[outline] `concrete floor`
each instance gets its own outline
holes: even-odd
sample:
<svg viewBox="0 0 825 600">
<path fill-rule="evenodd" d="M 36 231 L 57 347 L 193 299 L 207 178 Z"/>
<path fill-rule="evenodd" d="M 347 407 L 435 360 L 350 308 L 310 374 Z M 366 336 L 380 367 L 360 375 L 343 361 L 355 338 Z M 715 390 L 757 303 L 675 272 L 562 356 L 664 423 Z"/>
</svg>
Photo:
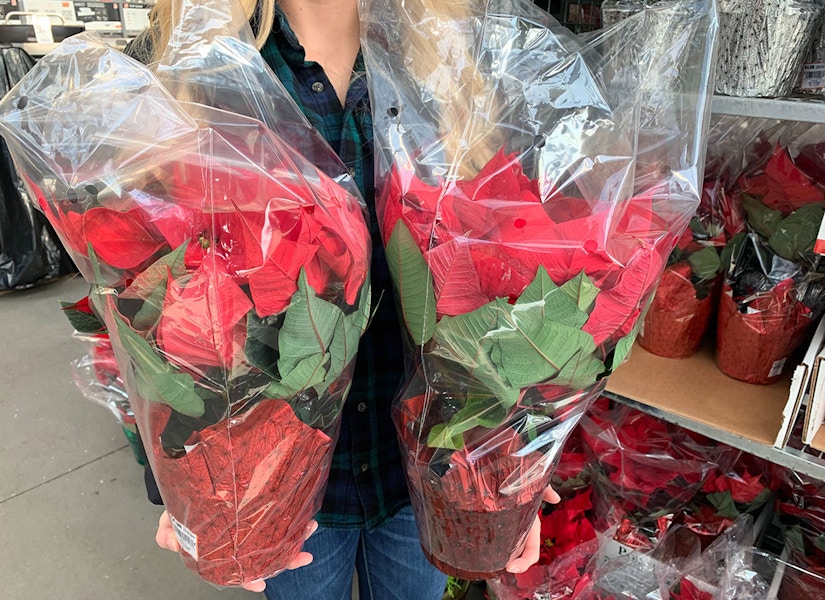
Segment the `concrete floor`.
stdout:
<svg viewBox="0 0 825 600">
<path fill-rule="evenodd" d="M 73 330 L 60 311 L 59 300 L 75 301 L 86 294 L 87 286 L 80 277 L 67 278 L 28 290 L 0 294 L 0 599 L 5 600 L 55 599 L 68 600 L 250 600 L 264 596 L 236 589 L 218 590 L 188 571 L 176 555 L 159 549 L 153 540 L 160 509 L 146 500 L 141 470 L 113 414 L 83 398 L 71 380 L 69 363 L 85 354 L 84 345 L 70 337 Z"/>
</svg>

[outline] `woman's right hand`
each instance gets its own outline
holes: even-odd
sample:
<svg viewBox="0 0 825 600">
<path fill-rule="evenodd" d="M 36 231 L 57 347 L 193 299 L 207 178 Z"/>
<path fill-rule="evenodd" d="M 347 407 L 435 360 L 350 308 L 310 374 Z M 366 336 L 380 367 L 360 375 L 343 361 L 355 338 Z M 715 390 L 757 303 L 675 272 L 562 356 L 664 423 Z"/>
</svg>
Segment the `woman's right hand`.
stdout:
<svg viewBox="0 0 825 600">
<path fill-rule="evenodd" d="M 164 510 L 160 517 L 156 537 L 156 543 L 162 548 L 175 552 L 180 552 L 180 545 L 175 535 L 171 520 L 168 512 Z M 308 552 L 300 551 L 286 568 L 290 570 L 299 568 L 307 565 L 311 563 L 314 557 Z M 265 589 L 265 584 L 264 580 L 258 580 L 243 585 L 244 589 L 255 592 L 261 592 Z M 313 520 L 308 524 L 305 539 L 309 538 L 315 531 L 318 527 L 317 522 Z"/>
</svg>

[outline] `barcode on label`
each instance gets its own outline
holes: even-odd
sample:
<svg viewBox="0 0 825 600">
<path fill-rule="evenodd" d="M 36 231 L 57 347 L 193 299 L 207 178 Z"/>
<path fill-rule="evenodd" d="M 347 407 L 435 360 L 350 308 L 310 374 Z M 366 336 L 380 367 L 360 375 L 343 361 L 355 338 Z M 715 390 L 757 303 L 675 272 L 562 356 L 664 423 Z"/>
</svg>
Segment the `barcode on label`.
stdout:
<svg viewBox="0 0 825 600">
<path fill-rule="evenodd" d="M 779 375 L 782 371 L 786 362 L 787 358 L 783 358 L 774 362 L 770 371 L 768 377 L 773 377 Z"/>
<path fill-rule="evenodd" d="M 198 559 L 197 546 L 197 535 L 190 530 L 170 515 L 170 518 L 175 534 L 182 549 L 189 554 L 196 560 Z"/>
<path fill-rule="evenodd" d="M 807 90 L 814 90 L 825 89 L 825 63 L 809 63 L 804 66 L 801 79 L 800 89 Z"/>
</svg>

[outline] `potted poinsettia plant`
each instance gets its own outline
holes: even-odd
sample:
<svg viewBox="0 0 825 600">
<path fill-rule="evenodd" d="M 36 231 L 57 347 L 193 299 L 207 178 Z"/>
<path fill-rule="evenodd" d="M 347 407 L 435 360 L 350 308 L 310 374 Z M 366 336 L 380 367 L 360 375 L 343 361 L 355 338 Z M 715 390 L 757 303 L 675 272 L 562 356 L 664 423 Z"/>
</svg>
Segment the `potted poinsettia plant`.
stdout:
<svg viewBox="0 0 825 600">
<path fill-rule="evenodd" d="M 725 240 L 722 226 L 711 218 L 712 214 L 706 213 L 707 218 L 693 217 L 688 228 L 671 254 L 651 306 L 646 315 L 638 339 L 639 345 L 653 354 L 669 358 L 683 358 L 693 355 L 699 348 L 707 331 L 715 306 L 721 269 L 720 250 L 724 247 Z"/>
<path fill-rule="evenodd" d="M 705 122 L 706 79 L 697 67 L 707 63 L 715 26 L 711 13 L 654 11 L 649 17 L 663 31 L 690 31 L 701 43 L 681 55 L 660 38 L 641 36 L 642 19 L 630 20 L 582 47 L 580 41 L 529 3 L 422 2 L 412 5 L 383 0 L 371 3 L 362 14 L 362 38 L 373 109 L 377 164 L 377 212 L 409 345 L 409 376 L 395 402 L 394 417 L 406 462 L 407 477 L 424 552 L 431 562 L 447 573 L 469 579 L 490 579 L 520 552 L 567 435 L 602 388 L 604 378 L 625 359 L 666 260 L 699 201 L 697 190 L 672 173 L 701 170 L 701 158 L 672 137 L 652 142 L 660 133 L 628 118 L 643 106 L 664 113 L 684 110 L 673 98 L 684 92 L 700 94 L 683 122 Z M 686 77 L 680 82 L 638 67 L 638 55 L 647 55 L 652 66 L 663 56 Z M 619 39 L 641 41 L 634 61 L 620 50 Z M 629 142 L 638 135 L 649 136 L 655 153 Z M 589 62 L 592 57 L 610 55 L 609 64 Z M 705 129 L 685 131 L 684 141 Z M 397 47 L 410 50 L 401 60 Z"/>
<path fill-rule="evenodd" d="M 92 287 L 92 307 L 108 331 L 155 477 L 179 540 L 183 561 L 207 580 L 220 585 L 240 585 L 278 573 L 287 566 L 305 540 L 308 523 L 319 508 L 357 348 L 369 311 L 369 235 L 357 190 L 342 164 L 335 179 L 315 166 L 258 120 L 176 100 L 148 70 L 93 36 L 77 36 L 50 54 L 0 104 L 0 124 L 31 191 Z M 318 138 L 319 154 L 328 154 L 328 147 Z M 228 64 L 248 65 L 238 58 Z"/>
<path fill-rule="evenodd" d="M 789 356 L 803 341 L 825 306 L 815 247 L 819 225 L 825 213 L 825 188 L 801 169 L 792 158 L 788 148 L 777 143 L 763 165 L 738 179 L 735 192 L 745 214 L 748 230 L 733 237 L 722 253 L 723 266 L 727 271 L 719 305 L 716 352 L 716 361 L 721 371 L 734 378 L 757 384 L 773 383 L 782 376 Z"/>
</svg>

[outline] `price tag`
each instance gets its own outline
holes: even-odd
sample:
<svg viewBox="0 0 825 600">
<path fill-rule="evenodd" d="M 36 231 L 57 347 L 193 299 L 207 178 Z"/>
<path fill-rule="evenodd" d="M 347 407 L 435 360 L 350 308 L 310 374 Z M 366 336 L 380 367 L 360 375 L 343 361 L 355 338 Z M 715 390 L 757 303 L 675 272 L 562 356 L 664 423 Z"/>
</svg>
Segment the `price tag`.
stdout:
<svg viewBox="0 0 825 600">
<path fill-rule="evenodd" d="M 31 17 L 36 40 L 37 43 L 46 44 L 54 43 L 54 41 L 51 24 L 51 19 L 46 15 L 32 15 Z"/>
<path fill-rule="evenodd" d="M 825 62 L 819 62 L 817 63 L 808 63 L 804 65 L 800 85 L 800 90 L 812 91 L 816 91 L 825 89 Z"/>
</svg>

